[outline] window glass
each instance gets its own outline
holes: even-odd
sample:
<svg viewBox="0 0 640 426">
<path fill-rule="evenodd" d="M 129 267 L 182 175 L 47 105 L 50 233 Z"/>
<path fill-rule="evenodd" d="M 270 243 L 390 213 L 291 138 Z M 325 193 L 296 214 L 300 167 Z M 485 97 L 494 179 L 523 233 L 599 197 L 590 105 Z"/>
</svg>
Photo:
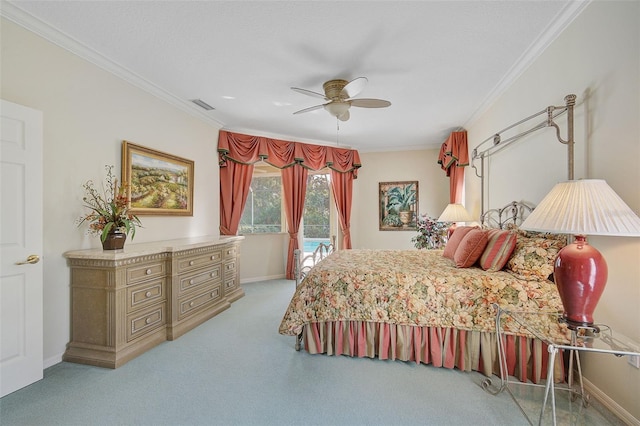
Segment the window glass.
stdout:
<svg viewBox="0 0 640 426">
<path fill-rule="evenodd" d="M 305 238 L 328 238 L 330 234 L 330 205 L 329 174 L 309 174 L 307 181 L 307 189 L 303 216 L 304 220 L 303 227 L 303 234 Z"/>
<path fill-rule="evenodd" d="M 266 233 L 277 233 L 282 232 L 282 188 L 280 176 L 260 176 L 259 173 L 254 173 L 248 198 L 240 221 L 239 230 L 239 234 Z"/>
</svg>

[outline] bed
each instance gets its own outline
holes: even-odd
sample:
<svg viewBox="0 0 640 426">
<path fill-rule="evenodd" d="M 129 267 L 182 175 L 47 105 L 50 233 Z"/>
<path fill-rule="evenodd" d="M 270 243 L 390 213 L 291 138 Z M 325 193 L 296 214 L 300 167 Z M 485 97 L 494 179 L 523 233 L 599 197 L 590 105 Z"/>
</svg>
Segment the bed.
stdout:
<svg viewBox="0 0 640 426">
<path fill-rule="evenodd" d="M 311 354 L 341 355 L 407 361 L 466 371 L 478 371 L 488 376 L 500 373 L 495 328 L 495 303 L 510 310 L 561 311 L 562 307 L 555 285 L 549 278 L 556 252 L 567 242 L 565 237 L 532 233 L 516 230 L 490 230 L 467 227 L 458 227 L 443 250 L 372 250 L 360 249 L 335 251 L 311 268 L 296 288 L 279 328 L 281 334 L 301 337 L 305 351 Z M 547 346 L 506 318 L 502 324 L 505 331 L 506 364 L 509 375 L 536 383 L 547 376 Z M 463 230 L 470 234 L 484 233 L 488 241 L 481 256 L 469 266 L 457 264 L 458 258 L 452 259 L 450 243 L 457 239 L 460 247 L 467 238 L 458 236 Z M 492 268 L 483 269 L 488 263 L 479 265 L 492 240 L 489 234 L 507 236 L 514 248 Z M 562 324 L 550 323 L 542 325 L 560 339 L 568 340 L 569 332 Z M 522 210 L 512 203 L 499 210 L 502 215 L 506 210 L 515 221 Z M 564 377 L 563 365 L 560 361 L 555 367 L 558 377 Z M 507 223 L 500 217 L 492 224 L 504 228 Z"/>
</svg>

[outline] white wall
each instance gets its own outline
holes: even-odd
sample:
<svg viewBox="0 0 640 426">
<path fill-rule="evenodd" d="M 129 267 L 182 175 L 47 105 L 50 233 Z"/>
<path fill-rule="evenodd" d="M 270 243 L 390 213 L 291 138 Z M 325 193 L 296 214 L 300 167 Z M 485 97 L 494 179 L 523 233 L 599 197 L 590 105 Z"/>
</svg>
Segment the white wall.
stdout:
<svg viewBox="0 0 640 426">
<path fill-rule="evenodd" d="M 100 247 L 99 238 L 85 234 L 86 227 L 76 228 L 75 221 L 84 211 L 82 207 L 82 183 L 90 179 L 102 183 L 106 164 L 114 165 L 116 172 L 120 174 L 121 142 L 126 140 L 195 161 L 194 217 L 142 217 L 143 227 L 137 231 L 134 243 L 202 235 L 219 235 L 219 177 L 216 148 L 219 129 L 189 115 L 36 35 L 2 18 L 1 29 L 2 51 L 0 96 L 4 99 L 42 111 L 44 122 L 44 272 L 44 354 L 46 366 L 59 362 L 70 337 L 70 311 L 69 270 L 62 254 L 67 250 Z"/>
<path fill-rule="evenodd" d="M 418 181 L 418 190 L 419 214 L 426 214 L 437 218 L 447 205 L 449 201 L 449 181 L 437 162 L 439 150 L 420 150 L 418 151 L 408 151 L 360 153 L 362 166 L 358 172 L 358 179 L 354 180 L 351 222 L 352 248 L 385 249 L 408 249 L 414 247 L 410 239 L 416 235 L 416 231 L 379 231 L 379 199 L 378 194 L 380 182 L 411 181 Z"/>
<path fill-rule="evenodd" d="M 594 1 L 575 20 L 489 109 L 479 119 L 468 125 L 469 143 L 471 149 L 497 131 L 550 105 L 564 105 L 563 97 L 572 92 L 578 96 L 575 117 L 576 161 L 575 178 L 604 178 L 635 212 L 640 212 L 640 80 L 640 2 Z M 489 207 L 497 207 L 514 198 L 537 203 L 559 181 L 567 179 L 565 146 L 557 142 L 553 129 L 544 129 L 496 155 L 491 162 L 489 177 L 490 181 Z M 609 266 L 609 282 L 595 313 L 595 321 L 611 325 L 615 331 L 640 344 L 640 238 L 592 237 L 589 241 L 604 254 Z M 640 419 L 640 371 L 627 364 L 626 360 L 610 356 L 587 354 L 584 364 L 586 378 L 636 419 Z M 467 205 L 479 209 L 479 179 L 467 174 Z"/>
<path fill-rule="evenodd" d="M 284 279 L 286 270 L 286 262 L 288 250 L 289 233 L 279 233 L 277 234 L 246 234 L 241 246 L 241 282 L 250 282 L 274 279 Z"/>
</svg>

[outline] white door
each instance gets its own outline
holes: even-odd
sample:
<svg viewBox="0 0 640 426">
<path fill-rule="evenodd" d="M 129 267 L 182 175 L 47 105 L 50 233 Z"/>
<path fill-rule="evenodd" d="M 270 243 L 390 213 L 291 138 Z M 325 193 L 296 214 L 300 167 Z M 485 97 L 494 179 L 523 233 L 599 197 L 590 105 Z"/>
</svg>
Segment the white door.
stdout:
<svg viewBox="0 0 640 426">
<path fill-rule="evenodd" d="M 43 269 L 41 260 L 43 243 L 42 182 L 42 112 L 6 101 L 0 99 L 0 206 L 1 210 L 0 229 L 0 397 L 43 378 Z"/>
</svg>

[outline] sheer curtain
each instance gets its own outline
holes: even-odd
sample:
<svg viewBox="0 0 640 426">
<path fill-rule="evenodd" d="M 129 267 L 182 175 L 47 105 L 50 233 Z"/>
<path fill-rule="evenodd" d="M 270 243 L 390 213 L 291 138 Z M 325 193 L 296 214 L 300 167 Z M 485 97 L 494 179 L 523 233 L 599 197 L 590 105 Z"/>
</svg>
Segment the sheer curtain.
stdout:
<svg viewBox="0 0 640 426">
<path fill-rule="evenodd" d="M 281 169 L 285 194 L 285 210 L 290 238 L 287 263 L 287 279 L 294 279 L 293 253 L 298 247 L 297 236 L 303 210 L 308 170 L 319 170 L 326 167 L 330 168 L 332 176 L 331 184 L 340 218 L 341 228 L 344 236 L 342 249 L 351 249 L 350 226 L 350 215 L 353 180 L 357 178 L 357 171 L 361 166 L 358 152 L 354 150 L 279 140 L 224 131 L 220 131 L 218 146 L 220 173 L 220 231 L 222 235 L 236 235 L 239 223 L 247 198 L 253 172 L 253 164 L 261 160 Z"/>
<path fill-rule="evenodd" d="M 446 173 L 450 180 L 450 203 L 461 203 L 464 184 L 464 167 L 469 165 L 467 131 L 457 131 L 451 133 L 447 140 L 442 144 L 438 158 L 438 162 Z"/>
</svg>

